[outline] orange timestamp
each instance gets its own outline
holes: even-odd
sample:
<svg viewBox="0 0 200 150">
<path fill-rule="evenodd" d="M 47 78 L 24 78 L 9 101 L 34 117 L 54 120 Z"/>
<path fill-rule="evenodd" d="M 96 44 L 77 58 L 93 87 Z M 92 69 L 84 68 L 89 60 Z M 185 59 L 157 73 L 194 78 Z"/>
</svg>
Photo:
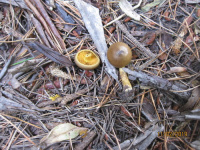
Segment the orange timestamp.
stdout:
<svg viewBox="0 0 200 150">
<path fill-rule="evenodd" d="M 175 131 L 171 132 L 158 132 L 158 136 L 162 136 L 175 137 L 187 137 L 188 133 L 187 135 L 187 132 Z"/>
</svg>

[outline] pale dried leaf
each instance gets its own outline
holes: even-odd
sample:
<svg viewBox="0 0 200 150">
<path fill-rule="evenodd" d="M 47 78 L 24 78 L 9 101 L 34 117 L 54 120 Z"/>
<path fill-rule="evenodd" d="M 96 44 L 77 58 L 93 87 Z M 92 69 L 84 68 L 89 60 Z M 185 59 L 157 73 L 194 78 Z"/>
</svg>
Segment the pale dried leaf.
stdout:
<svg viewBox="0 0 200 150">
<path fill-rule="evenodd" d="M 132 5 L 126 0 L 120 0 L 119 5 L 123 12 L 128 16 L 135 20 L 140 21 L 140 15 L 136 13 L 133 9 Z"/>
<path fill-rule="evenodd" d="M 87 128 L 84 128 L 78 127 L 72 124 L 68 123 L 63 123 L 65 124 L 61 124 L 55 127 L 49 132 L 47 136 L 43 137 L 40 142 L 40 145 L 43 146 L 49 146 L 55 143 L 60 142 L 65 140 L 69 140 L 77 137 L 80 133 L 80 131 L 85 130 L 87 130 Z"/>
</svg>

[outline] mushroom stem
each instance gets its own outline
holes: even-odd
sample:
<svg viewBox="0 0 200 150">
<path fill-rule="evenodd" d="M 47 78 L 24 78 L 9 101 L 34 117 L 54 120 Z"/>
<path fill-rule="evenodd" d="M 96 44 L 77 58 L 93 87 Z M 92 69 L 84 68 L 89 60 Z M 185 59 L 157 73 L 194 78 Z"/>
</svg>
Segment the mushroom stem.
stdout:
<svg viewBox="0 0 200 150">
<path fill-rule="evenodd" d="M 122 68 L 119 68 L 120 76 L 122 81 L 123 89 L 126 93 L 127 92 L 131 90 L 132 90 L 132 86 L 126 73 L 127 72 L 124 72 Z"/>
</svg>

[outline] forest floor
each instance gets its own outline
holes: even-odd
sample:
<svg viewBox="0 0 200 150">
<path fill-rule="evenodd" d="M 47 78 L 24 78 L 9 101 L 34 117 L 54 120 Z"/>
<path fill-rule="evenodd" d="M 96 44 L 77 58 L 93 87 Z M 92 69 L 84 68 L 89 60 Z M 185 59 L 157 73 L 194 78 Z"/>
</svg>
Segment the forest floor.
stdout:
<svg viewBox="0 0 200 150">
<path fill-rule="evenodd" d="M 120 0 L 116 1 L 106 0 L 65 0 L 0 0 L 0 146 L 2 150 L 28 149 L 83 150 L 131 150 L 135 149 L 142 150 L 188 150 L 200 149 L 200 56 L 200 9 L 199 0 Z M 124 67 L 115 68 L 107 57 L 107 50 L 115 42 L 124 42 L 131 48 L 131 61 Z M 86 64 L 100 59 L 99 66 L 91 69 L 83 68 L 76 63 L 77 53 L 86 49 L 91 50 L 90 54 L 80 55 L 82 61 Z M 118 60 L 119 64 L 125 62 Z"/>
</svg>

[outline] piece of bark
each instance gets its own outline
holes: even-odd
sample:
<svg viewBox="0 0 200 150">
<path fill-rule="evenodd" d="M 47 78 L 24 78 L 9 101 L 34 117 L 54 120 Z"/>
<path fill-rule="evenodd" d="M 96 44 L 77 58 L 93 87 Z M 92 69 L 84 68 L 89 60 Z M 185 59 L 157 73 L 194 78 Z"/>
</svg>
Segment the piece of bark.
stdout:
<svg viewBox="0 0 200 150">
<path fill-rule="evenodd" d="M 183 85 L 181 84 L 174 84 L 174 83 L 167 80 L 159 77 L 157 76 L 152 76 L 147 74 L 140 71 L 134 71 L 130 70 L 127 68 L 123 68 L 123 70 L 129 74 L 129 78 L 130 80 L 134 80 L 138 79 L 141 83 L 142 84 L 146 86 L 151 86 L 152 88 L 156 88 L 165 91 L 167 93 L 169 93 L 174 94 L 180 98 L 181 99 L 175 99 L 175 100 L 178 104 L 182 104 L 186 102 L 190 96 L 191 95 L 191 91 L 177 92 L 175 91 L 180 91 L 187 90 L 182 88 Z M 185 88 L 187 88 L 186 86 Z"/>
<path fill-rule="evenodd" d="M 149 31 L 135 31 L 133 30 L 130 32 L 132 36 L 137 36 L 141 37 L 145 36 L 148 32 Z"/>
<path fill-rule="evenodd" d="M 149 132 L 150 131 L 151 133 L 147 138 L 140 143 L 138 143 L 136 147 L 133 148 L 135 149 L 142 150 L 146 150 L 147 148 L 152 142 L 155 138 L 157 138 L 159 132 L 162 132 L 164 130 L 164 126 L 159 126 L 157 125 L 159 124 L 155 125 L 151 128 L 153 129 L 151 130 L 148 129 L 147 131 Z M 140 135 L 143 136 L 143 134 Z"/>
</svg>

